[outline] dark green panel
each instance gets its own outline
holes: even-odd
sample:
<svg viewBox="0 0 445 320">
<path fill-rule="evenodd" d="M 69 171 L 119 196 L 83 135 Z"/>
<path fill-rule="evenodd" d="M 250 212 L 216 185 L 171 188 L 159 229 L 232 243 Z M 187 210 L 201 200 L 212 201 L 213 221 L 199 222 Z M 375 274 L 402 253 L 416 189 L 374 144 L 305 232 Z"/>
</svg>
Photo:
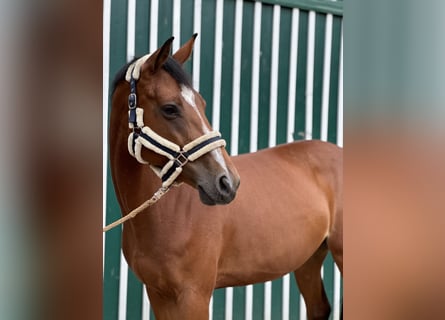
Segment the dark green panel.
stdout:
<svg viewBox="0 0 445 320">
<path fill-rule="evenodd" d="M 253 286 L 253 306 L 252 319 L 264 319 L 264 306 L 265 302 L 264 299 L 264 289 L 265 285 L 263 283 L 261 284 L 257 284 Z"/>
<path fill-rule="evenodd" d="M 216 2 L 207 0 L 202 2 L 202 13 L 201 22 L 202 26 L 201 31 L 201 46 L 200 69 L 200 93 L 207 102 L 206 115 L 208 119 L 212 119 L 212 107 L 213 91 L 214 59 L 214 42 L 215 16 Z"/>
<path fill-rule="evenodd" d="M 282 288 L 283 284 L 283 281 L 281 277 L 280 279 L 274 280 L 272 283 L 272 291 L 271 312 L 271 319 L 282 319 L 282 308 L 283 292 Z"/>
<path fill-rule="evenodd" d="M 158 24 L 158 47 L 162 46 L 165 42 L 167 40 L 173 35 L 172 17 L 173 13 L 173 0 L 163 0 L 159 1 Z"/>
<path fill-rule="evenodd" d="M 194 1 L 187 0 L 183 0 L 181 3 L 181 18 L 180 29 L 181 45 L 190 39 L 195 32 L 193 28 L 194 10 Z M 184 68 L 188 74 L 192 74 L 193 59 L 192 57 L 184 64 Z M 198 36 L 201 37 L 200 33 Z"/>
<path fill-rule="evenodd" d="M 141 282 L 135 276 L 131 269 L 128 270 L 127 295 L 127 309 L 126 320 L 138 320 L 142 319 L 142 298 L 143 290 Z"/>
<path fill-rule="evenodd" d="M 225 289 L 223 288 L 221 289 L 217 289 L 214 291 L 213 298 L 213 320 L 225 320 Z"/>
<path fill-rule="evenodd" d="M 317 13 L 316 15 L 315 32 L 315 41 L 314 64 L 314 71 L 313 94 L 313 118 L 312 135 L 313 139 L 320 139 L 321 133 L 321 112 L 322 100 L 323 78 L 324 54 L 325 31 L 326 19 L 326 15 Z"/>
<path fill-rule="evenodd" d="M 110 320 L 117 319 L 118 315 L 119 299 L 120 258 L 121 234 L 121 228 L 115 228 L 105 233 L 105 251 L 104 264 L 103 287 L 103 319 Z M 113 186 L 111 182 L 111 175 L 109 167 L 107 170 L 107 177 L 108 181 L 106 195 L 107 200 L 106 213 L 106 224 L 112 223 L 120 217 L 120 209 L 116 200 Z"/>
<path fill-rule="evenodd" d="M 120 228 L 116 228 L 105 233 L 105 251 L 104 264 L 103 287 L 103 318 L 107 320 L 113 320 L 118 318 L 119 298 L 120 255 L 121 237 L 121 233 Z M 118 70 L 125 64 L 126 60 L 127 1 L 115 1 L 111 1 L 110 34 L 110 63 L 109 67 L 110 77 L 109 82 L 111 88 L 111 83 Z M 111 223 L 120 217 L 120 210 L 115 195 L 113 186 L 111 182 L 111 172 L 108 164 L 107 173 L 107 181 L 108 181 L 106 193 L 107 204 L 106 209 L 106 224 Z M 108 106 L 111 108 L 111 101 Z"/>
<path fill-rule="evenodd" d="M 290 276 L 290 284 L 289 305 L 289 320 L 299 320 L 300 300 L 300 294 L 299 290 L 297 286 L 295 277 L 293 273 L 291 273 Z"/>
<path fill-rule="evenodd" d="M 231 132 L 232 106 L 233 69 L 234 37 L 235 1 L 224 1 L 223 31 L 222 66 L 221 75 L 221 87 L 220 110 L 220 131 L 227 142 L 227 150 L 231 150 L 231 140 L 230 142 Z"/>
<path fill-rule="evenodd" d="M 115 0 L 111 4 L 110 31 L 110 54 L 109 58 L 110 62 L 109 70 L 110 78 L 110 88 L 115 75 L 118 71 L 126 62 L 127 34 L 127 1 Z"/>
<path fill-rule="evenodd" d="M 156 319 L 154 313 L 153 308 L 150 307 L 150 319 Z M 144 318 L 143 320 L 145 320 Z"/>
<path fill-rule="evenodd" d="M 277 110 L 277 122 L 276 126 L 277 130 L 276 141 L 277 144 L 285 143 L 287 139 L 287 129 L 288 107 L 288 95 L 289 73 L 290 45 L 290 41 L 292 21 L 292 10 L 287 8 L 282 8 L 280 15 L 280 32 L 279 55 L 278 85 Z"/>
<path fill-rule="evenodd" d="M 241 71 L 240 98 L 239 129 L 239 140 L 238 151 L 240 154 L 249 152 L 250 148 L 250 135 L 251 127 L 250 123 L 251 105 L 252 67 L 252 60 L 253 40 L 252 34 L 253 26 L 254 6 L 252 2 L 245 2 L 243 6 L 242 41 Z"/>
<path fill-rule="evenodd" d="M 333 20 L 332 37 L 332 51 L 331 60 L 330 83 L 329 105 L 328 126 L 328 141 L 335 143 L 337 142 L 337 120 L 338 112 L 339 78 L 340 53 L 341 41 L 341 18 L 334 16 Z"/>
<path fill-rule="evenodd" d="M 261 26 L 261 41 L 260 48 L 261 52 L 260 59 L 260 71 L 259 92 L 258 125 L 258 137 L 257 148 L 262 149 L 267 148 L 269 144 L 269 128 L 270 106 L 270 88 L 271 66 L 271 57 L 272 31 L 273 7 L 269 5 L 263 5 L 262 9 Z"/>
<path fill-rule="evenodd" d="M 295 121 L 294 140 L 300 140 L 304 139 L 305 127 L 305 114 L 306 116 L 305 106 L 306 100 L 305 96 L 306 86 L 306 75 L 307 53 L 307 43 L 308 21 L 308 11 L 300 11 L 299 16 L 299 24 L 298 47 L 297 70 L 297 75 L 295 111 Z"/>
<path fill-rule="evenodd" d="M 135 38 L 135 56 L 142 56 L 149 53 L 149 30 L 150 24 L 149 26 L 150 8 L 150 2 L 145 0 L 136 0 L 136 15 Z"/>
<path fill-rule="evenodd" d="M 245 312 L 246 287 L 234 287 L 233 290 L 233 319 L 231 320 L 244 320 Z"/>
</svg>

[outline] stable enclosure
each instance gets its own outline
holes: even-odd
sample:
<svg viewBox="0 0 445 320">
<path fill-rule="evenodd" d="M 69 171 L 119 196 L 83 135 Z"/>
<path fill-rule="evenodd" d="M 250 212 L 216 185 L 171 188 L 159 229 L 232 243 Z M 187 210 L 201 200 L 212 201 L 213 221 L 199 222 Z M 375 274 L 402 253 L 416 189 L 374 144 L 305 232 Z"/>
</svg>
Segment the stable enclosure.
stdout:
<svg viewBox="0 0 445 320">
<path fill-rule="evenodd" d="M 175 37 L 173 52 L 194 33 L 198 33 L 192 58 L 184 67 L 192 76 L 193 84 L 207 102 L 206 113 L 214 129 L 220 131 L 227 142 L 227 151 L 233 155 L 251 152 L 286 142 L 305 139 L 319 139 L 343 145 L 342 48 L 342 2 L 323 0 L 269 0 L 259 1 L 237 0 L 104 0 L 104 114 L 108 115 L 110 84 L 116 72 L 130 59 L 153 51 L 171 36 Z M 292 274 L 271 282 L 243 287 L 219 289 L 214 292 L 210 307 L 210 319 L 305 319 L 305 308 Z M 145 290 L 128 267 L 121 252 L 121 232 L 119 227 L 104 234 L 104 276 L 103 316 L 105 320 L 125 319 L 154 319 Z M 332 319 L 339 319 L 342 290 L 340 275 L 329 254 L 324 264 L 323 273 L 325 288 L 332 307 Z M 104 155 L 104 181 L 107 187 L 104 196 L 104 226 L 120 217 L 120 210 L 115 197 L 108 166 L 107 151 Z M 108 143 L 107 138 L 108 116 L 104 117 L 104 151 Z"/>
</svg>

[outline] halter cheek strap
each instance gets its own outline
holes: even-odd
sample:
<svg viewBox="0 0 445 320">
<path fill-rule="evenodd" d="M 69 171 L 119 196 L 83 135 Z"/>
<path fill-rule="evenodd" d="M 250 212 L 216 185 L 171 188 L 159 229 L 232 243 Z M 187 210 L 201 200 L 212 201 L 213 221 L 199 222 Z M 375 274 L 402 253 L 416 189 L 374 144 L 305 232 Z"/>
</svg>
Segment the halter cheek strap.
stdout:
<svg viewBox="0 0 445 320">
<path fill-rule="evenodd" d="M 129 113 L 129 127 L 133 131 L 129 134 L 128 141 L 128 149 L 130 154 L 143 164 L 150 164 L 142 158 L 141 153 L 143 147 L 170 159 L 162 169 L 152 166 L 149 167 L 162 179 L 162 188 L 169 188 L 181 173 L 184 167 L 189 161 L 193 161 L 213 150 L 221 147 L 225 147 L 226 143 L 219 132 L 215 131 L 209 132 L 199 137 L 182 147 L 167 139 L 160 136 L 150 128 L 144 124 L 143 119 L 144 109 L 137 107 L 136 82 L 139 78 L 140 74 L 140 69 L 144 62 L 148 59 L 148 55 L 137 60 L 129 66 L 126 76 L 126 80 L 130 83 L 130 93 L 128 99 Z"/>
</svg>

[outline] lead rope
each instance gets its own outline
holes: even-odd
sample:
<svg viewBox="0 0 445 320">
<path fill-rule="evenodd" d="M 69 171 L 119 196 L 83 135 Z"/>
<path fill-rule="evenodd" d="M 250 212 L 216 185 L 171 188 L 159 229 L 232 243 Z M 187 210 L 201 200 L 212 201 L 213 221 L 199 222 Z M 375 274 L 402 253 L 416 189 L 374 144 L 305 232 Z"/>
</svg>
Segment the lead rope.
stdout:
<svg viewBox="0 0 445 320">
<path fill-rule="evenodd" d="M 159 200 L 170 190 L 170 187 L 164 188 L 166 187 L 161 187 L 155 192 L 151 198 L 143 203 L 138 207 L 125 216 L 103 228 L 103 232 L 106 232 L 113 228 L 134 217 L 141 212 L 157 202 Z"/>
</svg>

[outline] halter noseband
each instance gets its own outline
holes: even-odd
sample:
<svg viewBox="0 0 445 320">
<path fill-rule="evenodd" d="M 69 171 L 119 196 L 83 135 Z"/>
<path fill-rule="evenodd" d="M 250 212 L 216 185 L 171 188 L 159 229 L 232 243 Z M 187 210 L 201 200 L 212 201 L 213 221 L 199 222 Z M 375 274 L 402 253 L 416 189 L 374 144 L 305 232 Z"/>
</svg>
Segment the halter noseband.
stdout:
<svg viewBox="0 0 445 320">
<path fill-rule="evenodd" d="M 149 54 L 140 58 L 130 65 L 126 74 L 126 80 L 130 85 L 130 93 L 128 97 L 129 115 L 129 127 L 133 131 L 129 134 L 128 141 L 128 149 L 130 154 L 143 164 L 149 164 L 141 156 L 142 147 L 146 148 L 168 158 L 169 160 L 162 169 L 150 165 L 150 168 L 162 179 L 162 188 L 169 188 L 175 181 L 182 171 L 182 167 L 190 161 L 194 161 L 205 154 L 213 150 L 221 147 L 225 147 L 226 143 L 219 132 L 215 131 L 209 132 L 199 137 L 182 147 L 171 141 L 160 136 L 142 122 L 144 109 L 137 107 L 136 83 L 139 78 L 143 63 L 148 59 Z"/>
</svg>

